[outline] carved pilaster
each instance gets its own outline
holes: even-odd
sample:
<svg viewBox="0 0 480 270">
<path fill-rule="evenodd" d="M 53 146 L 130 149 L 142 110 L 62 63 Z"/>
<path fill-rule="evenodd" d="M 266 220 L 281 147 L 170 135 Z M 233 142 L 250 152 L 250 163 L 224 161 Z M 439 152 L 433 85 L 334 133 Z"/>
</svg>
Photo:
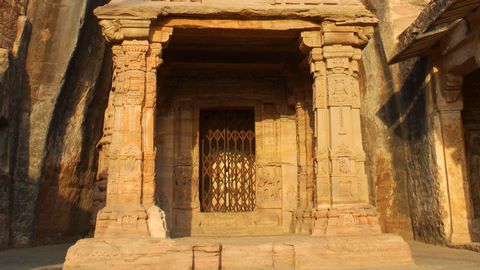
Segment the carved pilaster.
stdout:
<svg viewBox="0 0 480 270">
<path fill-rule="evenodd" d="M 448 73 L 435 67 L 433 72 L 434 78 L 434 102 L 436 105 L 437 117 L 432 118 L 433 127 L 439 127 L 439 133 L 435 133 L 435 147 L 441 146 L 436 153 L 443 153 L 436 160 L 438 167 L 444 170 L 438 175 L 444 175 L 445 179 L 442 185 L 450 192 L 445 192 L 448 196 L 449 205 L 447 209 L 449 212 L 447 222 L 451 222 L 451 231 L 446 232 L 452 243 L 461 243 L 471 241 L 469 230 L 469 217 L 468 219 L 470 197 L 467 184 L 467 163 L 465 151 L 465 141 L 462 115 L 463 105 L 462 86 L 463 88 L 463 77 Z M 441 137 L 436 135 L 441 133 Z"/>
<path fill-rule="evenodd" d="M 375 209 L 368 202 L 368 183 L 364 167 L 365 157 L 362 144 L 360 120 L 359 63 L 361 56 L 361 48 L 366 44 L 373 28 L 352 26 L 339 26 L 329 23 L 325 23 L 322 31 L 303 33 L 300 49 L 307 54 L 310 70 L 314 80 L 313 89 L 315 125 L 315 140 L 316 208 L 313 212 L 314 223 L 313 228 L 313 235 L 364 233 L 362 232 L 379 232 L 378 219 Z"/>
<path fill-rule="evenodd" d="M 143 109 L 143 127 L 144 131 L 143 138 L 144 141 L 143 146 L 144 163 L 143 170 L 143 204 L 147 209 L 155 204 L 155 165 L 156 149 L 154 140 L 155 136 L 155 120 L 157 96 L 157 70 L 163 62 L 161 58 L 162 46 L 160 43 L 154 43 L 150 45 L 150 49 L 147 54 L 147 63 L 145 101 L 145 105 Z"/>
</svg>

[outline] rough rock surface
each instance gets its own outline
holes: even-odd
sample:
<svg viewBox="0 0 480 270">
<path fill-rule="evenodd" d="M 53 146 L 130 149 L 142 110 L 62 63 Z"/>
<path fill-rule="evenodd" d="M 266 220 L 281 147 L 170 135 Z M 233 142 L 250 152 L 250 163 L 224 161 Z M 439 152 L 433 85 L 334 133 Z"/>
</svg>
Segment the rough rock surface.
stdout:
<svg viewBox="0 0 480 270">
<path fill-rule="evenodd" d="M 10 95 L 8 90 L 9 88 L 6 81 L 10 63 L 9 58 L 9 50 L 4 48 L 0 48 L 0 97 L 4 97 L 0 101 L 0 249 L 7 247 L 9 242 L 10 220 L 10 212 L 11 200 L 10 196 L 11 192 L 11 178 L 9 172 L 9 158 L 8 156 L 9 152 L 8 141 L 9 107 Z"/>
<path fill-rule="evenodd" d="M 2 0 L 0 3 L 0 48 L 6 48 L 10 49 L 13 45 L 14 42 L 17 35 L 17 17 L 24 15 L 28 0 Z"/>
<path fill-rule="evenodd" d="M 28 21 L 24 15 L 25 8 L 27 1 L 13 0 L 15 1 L 1 1 L 0 4 L 0 106 L 0 249 L 8 247 L 10 240 L 12 204 L 13 182 L 13 174 L 14 164 L 12 161 L 16 144 L 15 140 L 18 128 L 18 103 L 20 96 L 19 91 L 15 91 L 18 87 L 22 85 L 24 78 L 24 61 L 26 48 L 29 36 L 29 25 Z"/>
<path fill-rule="evenodd" d="M 12 198 L 10 244 L 16 246 L 30 245 L 35 238 L 35 243 L 48 243 L 83 236 L 91 230 L 89 221 L 96 167 L 95 145 L 101 135 L 102 117 L 106 102 L 106 92 L 101 89 L 109 89 L 110 66 L 108 61 L 104 64 L 105 47 L 91 10 L 104 1 L 31 1 L 27 15 L 32 23 L 32 37 L 25 63 L 25 84 L 16 86 L 19 99 L 19 111 L 10 109 L 18 119 L 15 138 L 9 141 L 9 146 L 15 149 L 9 160 L 13 167 L 10 173 L 14 181 L 10 194 Z"/>
<path fill-rule="evenodd" d="M 421 87 L 425 77 L 425 62 L 421 59 L 415 59 L 393 66 L 387 64 L 395 49 L 397 35 L 413 21 L 427 1 L 381 1 L 371 0 L 369 5 L 380 19 L 380 23 L 372 40 L 364 51 L 365 83 L 363 96 L 362 120 L 367 156 L 368 171 L 371 187 L 377 187 L 370 192 L 380 214 L 380 223 L 384 232 L 396 232 L 408 239 L 413 238 L 431 243 L 441 243 L 445 241 L 445 235 L 441 233 L 445 225 L 442 221 L 443 210 L 439 203 L 441 196 L 435 174 L 432 152 L 433 134 L 429 130 L 425 99 L 425 90 Z"/>
</svg>

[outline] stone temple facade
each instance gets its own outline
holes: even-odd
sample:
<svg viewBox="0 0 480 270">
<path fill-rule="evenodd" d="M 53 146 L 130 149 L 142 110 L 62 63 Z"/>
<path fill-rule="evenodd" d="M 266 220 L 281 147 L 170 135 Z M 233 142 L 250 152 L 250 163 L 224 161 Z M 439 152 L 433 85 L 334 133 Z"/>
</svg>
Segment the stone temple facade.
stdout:
<svg viewBox="0 0 480 270">
<path fill-rule="evenodd" d="M 210 1 L 166 4 L 153 1 L 115 1 L 95 11 L 106 39 L 112 44 L 113 82 L 105 117 L 104 134 L 100 144 L 99 172 L 104 174 L 107 182 L 105 207 L 98 212 L 94 239 L 81 241 L 69 250 L 65 269 L 123 266 L 160 267 L 166 261 L 186 260 L 186 268 L 218 269 L 225 264 L 240 268 L 246 263 L 228 259 L 229 252 L 245 258 L 255 266 L 256 262 L 242 255 L 242 246 L 223 247 L 222 243 L 206 245 L 194 240 L 188 252 L 175 252 L 180 244 L 174 240 L 155 240 L 174 236 L 241 236 L 299 234 L 312 235 L 299 242 L 268 242 L 273 268 L 311 268 L 316 266 L 310 258 L 328 256 L 327 250 L 310 249 L 318 242 L 329 241 L 343 243 L 346 256 L 368 261 L 376 257 L 389 257 L 389 263 L 404 263 L 410 260 L 408 249 L 398 236 L 381 235 L 377 211 L 369 202 L 360 120 L 360 54 L 373 33 L 377 19 L 359 2 L 331 5 L 316 1 L 313 6 L 253 2 L 248 5 Z M 132 245 L 139 247 L 128 252 L 140 258 L 131 262 L 121 259 Z M 366 236 L 367 242 L 359 241 L 358 236 Z M 170 266 L 183 268 L 179 261 Z M 363 249 L 363 256 L 354 251 Z M 163 13 L 166 19 L 157 19 Z"/>
<path fill-rule="evenodd" d="M 5 54 L 0 81 L 0 148 L 0 247 L 24 246 L 82 239 L 69 249 L 64 269 L 328 269 L 334 267 L 370 267 L 413 264 L 405 239 L 472 249 L 480 238 L 480 190 L 478 112 L 480 107 L 478 9 L 480 1 L 400 1 L 320 0 L 193 0 L 189 1 L 131 0 L 60 2 L 4 1 L 9 30 L 16 24 L 16 30 L 0 37 Z"/>
</svg>

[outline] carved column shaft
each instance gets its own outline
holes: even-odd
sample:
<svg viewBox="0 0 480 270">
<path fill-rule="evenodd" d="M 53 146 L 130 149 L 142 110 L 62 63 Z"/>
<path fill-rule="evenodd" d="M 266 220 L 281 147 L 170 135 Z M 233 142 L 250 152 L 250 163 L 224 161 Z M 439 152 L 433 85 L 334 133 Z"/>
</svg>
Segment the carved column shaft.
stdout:
<svg viewBox="0 0 480 270">
<path fill-rule="evenodd" d="M 366 232 L 379 232 L 378 219 L 375 209 L 368 202 L 368 183 L 365 171 L 365 154 L 363 149 L 360 120 L 359 61 L 361 57 L 360 44 L 363 44 L 359 37 L 361 28 L 326 25 L 322 31 L 302 32 L 302 39 L 301 50 L 307 54 L 311 73 L 314 80 L 313 87 L 315 125 L 314 129 L 315 145 L 316 209 L 313 214 L 314 220 L 313 235 L 337 234 L 352 234 Z"/>
<path fill-rule="evenodd" d="M 327 103 L 329 115 L 330 127 L 330 150 L 332 193 L 332 204 L 343 204 L 368 203 L 367 184 L 367 180 L 364 167 L 365 157 L 362 144 L 360 121 L 360 103 L 358 73 L 358 63 L 361 53 L 360 49 L 349 46 L 342 45 L 324 46 L 324 55 L 326 62 L 327 92 Z"/>
<path fill-rule="evenodd" d="M 106 207 L 100 211 L 97 217 L 97 227 L 95 233 L 96 237 L 116 235 L 148 235 L 146 211 L 142 203 L 144 174 L 144 134 L 145 130 L 144 119 L 144 108 L 146 103 L 147 63 L 147 54 L 150 50 L 149 41 L 136 41 L 126 40 L 120 45 L 114 45 L 112 48 L 114 60 L 114 75 L 111 94 L 112 100 L 111 107 L 107 109 L 112 112 L 112 117 L 105 119 L 111 122 L 105 125 L 111 127 L 111 141 L 108 151 L 108 181 L 106 203 Z"/>
<path fill-rule="evenodd" d="M 161 238 L 165 238 L 168 234 L 163 211 L 155 205 L 155 165 L 156 149 L 154 140 L 155 134 L 155 118 L 157 91 L 157 70 L 162 61 L 160 57 L 163 45 L 167 43 L 173 30 L 169 28 L 151 32 L 151 20 L 120 19 L 99 21 L 107 41 L 113 43 L 112 47 L 114 67 L 114 73 L 108 108 L 105 115 L 104 136 L 100 142 L 102 154 L 102 164 L 100 177 L 107 178 L 106 206 L 98 213 L 95 233 L 95 237 L 151 236 Z"/>
<path fill-rule="evenodd" d="M 119 19 L 121 20 L 104 20 L 100 22 L 105 37 L 107 41 L 114 43 L 112 47 L 114 67 L 114 73 L 108 108 L 105 118 L 104 136 L 101 142 L 103 162 L 102 169 L 107 171 L 101 175 L 108 178 L 106 205 L 97 215 L 97 224 L 94 237 L 152 236 L 164 239 L 168 234 L 163 211 L 155 205 L 155 166 L 156 148 L 154 139 L 155 135 L 155 122 L 157 91 L 157 69 L 162 62 L 161 57 L 162 48 L 166 45 L 172 33 L 172 28 L 167 28 L 151 32 L 149 20 Z"/>
<path fill-rule="evenodd" d="M 114 115 L 113 134 L 111 148 L 112 154 L 110 158 L 111 166 L 111 171 L 109 175 L 109 180 L 107 206 L 118 205 L 129 205 L 141 208 L 143 168 L 142 112 L 145 99 L 146 71 L 146 54 L 149 48 L 148 41 L 139 42 L 137 41 L 124 41 L 120 48 L 114 49 L 116 64 L 118 71 L 117 75 L 121 81 L 115 83 L 117 88 L 114 93 Z"/>
</svg>

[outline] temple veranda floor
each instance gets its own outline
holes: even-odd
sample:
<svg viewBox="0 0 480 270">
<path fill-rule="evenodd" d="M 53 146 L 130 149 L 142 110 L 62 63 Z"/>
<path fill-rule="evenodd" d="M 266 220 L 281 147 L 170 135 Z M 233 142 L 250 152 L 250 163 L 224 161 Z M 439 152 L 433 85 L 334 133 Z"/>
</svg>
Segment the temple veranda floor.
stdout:
<svg viewBox="0 0 480 270">
<path fill-rule="evenodd" d="M 465 250 L 461 250 L 429 245 L 423 243 L 410 241 L 408 243 L 411 249 L 416 266 L 401 266 L 395 267 L 369 268 L 366 269 L 380 270 L 417 270 L 444 269 L 467 270 L 474 270 L 480 269 L 480 253 Z M 10 270 L 33 269 L 39 270 L 54 269 L 61 269 L 67 250 L 72 244 L 55 245 L 21 249 L 13 249 L 0 252 L 0 269 L 5 270 Z M 256 241 L 255 239 L 239 238 L 231 238 L 227 242 L 235 242 Z M 207 241 L 214 241 L 219 239 L 211 238 Z M 347 268 L 350 269 L 365 269 L 367 268 Z M 187 238 L 181 241 L 189 241 Z"/>
</svg>

